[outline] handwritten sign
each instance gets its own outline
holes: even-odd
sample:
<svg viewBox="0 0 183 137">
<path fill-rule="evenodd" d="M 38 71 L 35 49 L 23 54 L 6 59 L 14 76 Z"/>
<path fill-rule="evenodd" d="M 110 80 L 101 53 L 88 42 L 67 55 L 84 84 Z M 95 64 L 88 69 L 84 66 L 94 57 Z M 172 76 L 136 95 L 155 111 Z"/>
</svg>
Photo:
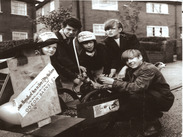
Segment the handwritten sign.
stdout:
<svg viewBox="0 0 183 137">
<path fill-rule="evenodd" d="M 19 112 L 23 118 L 28 112 L 30 112 L 32 109 L 41 98 L 43 95 L 52 84 L 58 76 L 57 72 L 56 71 L 53 66 L 49 63 L 37 76 L 20 94 L 14 99 L 15 102 Z"/>
<path fill-rule="evenodd" d="M 94 114 L 95 119 L 97 117 L 99 117 L 105 115 L 111 112 L 113 112 L 119 110 L 119 106 L 120 108 L 119 104 L 119 100 L 117 99 L 110 101 L 100 104 L 93 106 Z"/>
</svg>

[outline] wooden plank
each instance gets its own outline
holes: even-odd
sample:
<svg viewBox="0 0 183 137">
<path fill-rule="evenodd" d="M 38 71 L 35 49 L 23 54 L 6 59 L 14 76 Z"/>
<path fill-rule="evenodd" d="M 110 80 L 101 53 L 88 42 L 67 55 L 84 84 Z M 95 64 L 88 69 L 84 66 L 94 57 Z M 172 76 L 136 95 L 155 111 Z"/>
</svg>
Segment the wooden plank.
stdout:
<svg viewBox="0 0 183 137">
<path fill-rule="evenodd" d="M 12 100 L 16 98 L 30 83 L 42 70 L 49 62 L 50 64 L 50 60 L 49 56 L 34 56 L 32 57 L 28 57 L 28 64 L 26 64 L 22 66 L 17 66 L 17 59 L 13 59 L 8 61 L 8 67 L 10 71 L 10 74 L 13 87 L 14 91 L 14 95 L 12 96 L 10 100 Z M 57 114 L 61 112 L 58 96 L 55 83 L 49 87 L 49 88 L 43 95 L 32 110 L 24 117 L 21 117 L 20 115 L 21 122 L 21 126 L 23 127 L 36 123 L 53 115 Z"/>
<path fill-rule="evenodd" d="M 72 127 L 77 126 L 82 123 L 83 120 L 84 122 L 84 118 L 76 118 L 60 115 L 56 115 L 58 116 L 53 116 L 52 118 L 52 122 L 49 124 L 43 127 L 42 127 L 39 129 L 32 132 L 31 135 L 42 137 L 53 137 L 59 135 L 63 132 L 67 130 L 70 130 Z"/>
</svg>

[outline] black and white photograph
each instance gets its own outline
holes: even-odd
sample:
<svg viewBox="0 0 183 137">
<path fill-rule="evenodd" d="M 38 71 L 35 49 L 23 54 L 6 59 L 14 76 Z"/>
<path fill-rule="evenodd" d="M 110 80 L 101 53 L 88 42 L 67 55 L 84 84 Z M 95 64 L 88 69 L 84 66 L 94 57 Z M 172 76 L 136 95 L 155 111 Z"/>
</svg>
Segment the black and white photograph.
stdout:
<svg viewBox="0 0 183 137">
<path fill-rule="evenodd" d="M 149 1 L 129 0 L 0 0 L 0 137 L 182 137 L 182 36 L 183 9 L 182 0 L 153 0 Z"/>
</svg>

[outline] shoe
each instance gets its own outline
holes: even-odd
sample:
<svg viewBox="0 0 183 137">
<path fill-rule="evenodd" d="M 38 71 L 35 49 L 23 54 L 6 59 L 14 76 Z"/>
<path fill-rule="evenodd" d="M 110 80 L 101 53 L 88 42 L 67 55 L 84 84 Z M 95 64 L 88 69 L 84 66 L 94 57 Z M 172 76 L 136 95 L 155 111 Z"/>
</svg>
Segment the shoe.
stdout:
<svg viewBox="0 0 183 137">
<path fill-rule="evenodd" d="M 159 120 L 158 119 L 154 121 L 152 121 L 147 123 L 147 126 L 144 132 L 144 136 L 147 137 L 148 137 L 159 134 L 161 129 L 161 124 Z"/>
</svg>

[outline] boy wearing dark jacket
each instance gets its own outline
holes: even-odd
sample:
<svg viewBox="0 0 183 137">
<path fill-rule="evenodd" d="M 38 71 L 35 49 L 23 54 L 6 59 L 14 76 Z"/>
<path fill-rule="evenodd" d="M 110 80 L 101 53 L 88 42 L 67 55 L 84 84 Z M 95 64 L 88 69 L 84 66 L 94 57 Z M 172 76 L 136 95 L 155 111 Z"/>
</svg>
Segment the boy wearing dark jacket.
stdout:
<svg viewBox="0 0 183 137">
<path fill-rule="evenodd" d="M 88 31 L 83 31 L 78 34 L 78 38 L 79 46 L 83 47 L 82 48 L 82 50 L 79 56 L 80 65 L 84 66 L 86 68 L 86 72 L 89 79 L 92 80 L 92 83 L 84 83 L 81 87 L 81 89 L 80 89 L 82 93 L 87 93 L 97 88 L 97 86 L 103 86 L 99 84 L 97 80 L 100 75 L 103 74 L 104 68 L 106 65 L 106 60 L 105 62 L 106 57 L 106 53 L 104 47 L 104 45 L 100 43 L 97 43 L 95 35 L 92 32 Z"/>
<path fill-rule="evenodd" d="M 136 35 L 123 32 L 123 27 L 120 21 L 116 19 L 109 19 L 104 23 L 104 27 L 106 35 L 107 36 L 104 42 L 107 50 L 108 56 L 107 61 L 108 59 L 108 65 L 105 69 L 109 75 L 109 77 L 113 77 L 117 74 L 119 73 L 120 76 L 120 72 L 121 68 L 126 64 L 123 62 L 121 62 L 121 55 L 125 50 L 130 49 L 138 49 L 140 50 L 145 61 L 149 61 L 148 57 L 145 51 L 141 46 L 140 48 L 140 44 L 136 36 Z"/>
<path fill-rule="evenodd" d="M 116 80 L 112 78 L 106 77 L 101 77 L 100 80 L 105 84 L 107 84 L 111 86 L 113 90 L 120 93 L 121 98 L 120 99 L 121 117 L 130 118 L 142 119 L 146 123 L 145 125 L 144 136 L 148 136 L 156 134 L 159 132 L 161 125 L 158 119 L 163 115 L 162 111 L 168 111 L 171 107 L 174 101 L 174 95 L 171 93 L 170 88 L 163 76 L 161 72 L 159 71 L 157 67 L 150 63 L 144 62 L 143 59 L 142 55 L 139 50 L 134 49 L 130 49 L 125 51 L 124 51 L 122 55 L 122 59 L 126 62 L 127 67 L 125 78 L 122 80 Z"/>
<path fill-rule="evenodd" d="M 78 19 L 74 18 L 68 18 L 61 24 L 63 25 L 61 30 L 57 32 L 56 33 L 57 36 L 59 40 L 59 42 L 57 46 L 57 50 L 54 56 L 56 56 L 58 62 L 54 65 L 56 66 L 55 68 L 59 74 L 59 75 L 61 78 L 63 87 L 67 88 L 72 89 L 73 84 L 78 84 L 80 83 L 80 79 L 78 78 L 79 70 L 80 69 L 84 71 L 85 71 L 85 68 L 77 65 L 76 56 L 77 52 L 76 54 L 74 50 L 73 40 L 74 38 L 77 34 L 81 27 L 81 23 Z"/>
</svg>

